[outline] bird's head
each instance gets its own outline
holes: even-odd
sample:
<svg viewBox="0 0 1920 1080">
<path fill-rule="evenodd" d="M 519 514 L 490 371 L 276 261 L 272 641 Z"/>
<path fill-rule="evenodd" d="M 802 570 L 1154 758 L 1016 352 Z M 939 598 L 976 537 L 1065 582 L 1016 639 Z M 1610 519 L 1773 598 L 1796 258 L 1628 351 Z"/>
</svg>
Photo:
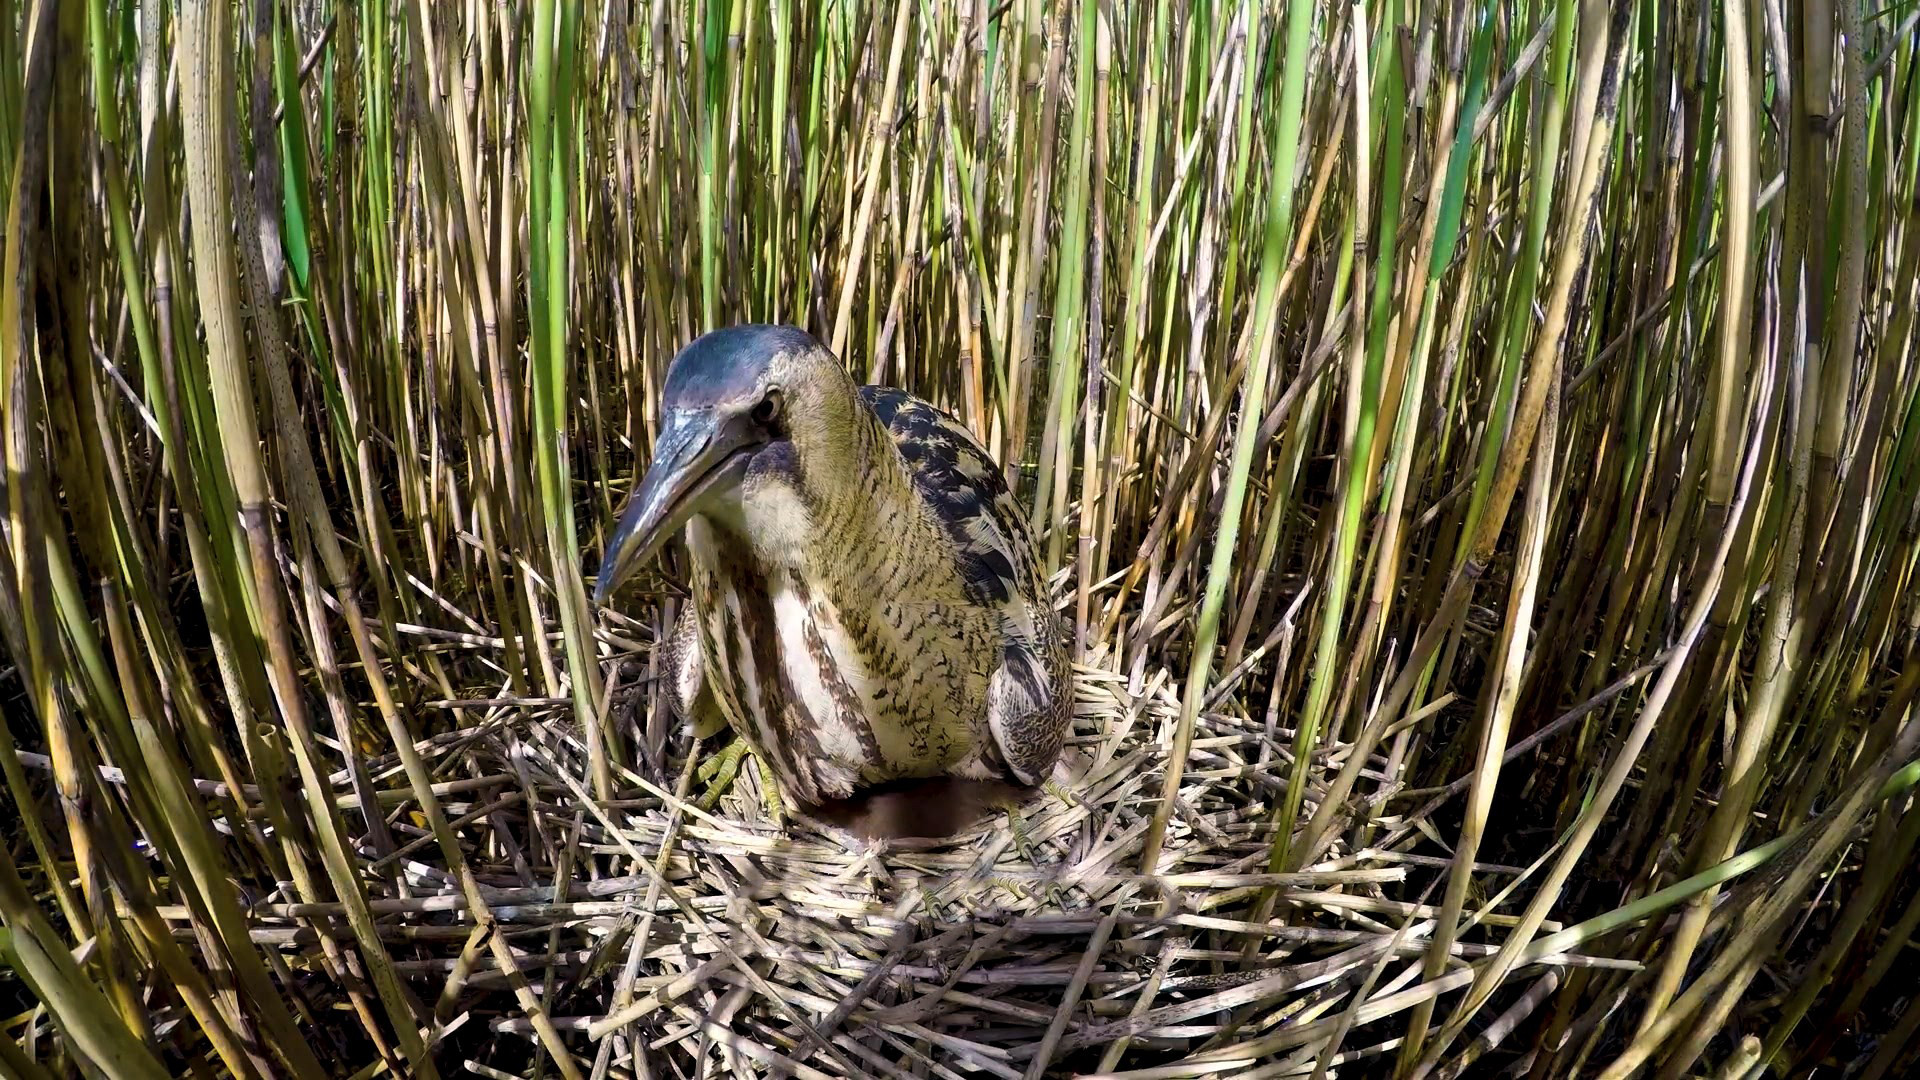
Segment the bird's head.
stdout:
<svg viewBox="0 0 1920 1080">
<path fill-rule="evenodd" d="M 851 426 L 847 421 L 857 397 L 852 381 L 826 348 L 805 331 L 788 326 L 748 325 L 710 331 L 682 349 L 669 366 L 661 401 L 661 421 L 649 468 L 627 506 L 605 550 L 594 594 L 596 607 L 694 516 L 735 513 L 757 488 L 796 481 L 802 447 L 826 447 L 840 440 Z"/>
</svg>

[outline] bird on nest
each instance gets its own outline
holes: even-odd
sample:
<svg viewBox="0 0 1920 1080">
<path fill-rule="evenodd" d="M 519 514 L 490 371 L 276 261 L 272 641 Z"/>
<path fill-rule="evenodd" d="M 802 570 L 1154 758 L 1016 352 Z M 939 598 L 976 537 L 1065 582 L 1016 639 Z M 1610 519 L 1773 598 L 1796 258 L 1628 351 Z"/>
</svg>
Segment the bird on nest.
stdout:
<svg viewBox="0 0 1920 1080">
<path fill-rule="evenodd" d="M 652 462 L 607 544 L 595 590 L 595 606 L 684 527 L 692 566 L 691 596 L 665 645 L 663 671 L 673 712 L 703 738 L 729 726 L 771 773 L 785 799 L 813 809 L 913 777 L 1031 786 L 1048 784 L 1071 719 L 1071 692 L 1065 635 L 1048 598 L 1028 522 L 995 464 L 970 433 L 949 415 L 902 389 L 857 385 L 823 344 L 796 327 L 753 325 L 714 330 L 683 348 L 668 366 Z"/>
</svg>

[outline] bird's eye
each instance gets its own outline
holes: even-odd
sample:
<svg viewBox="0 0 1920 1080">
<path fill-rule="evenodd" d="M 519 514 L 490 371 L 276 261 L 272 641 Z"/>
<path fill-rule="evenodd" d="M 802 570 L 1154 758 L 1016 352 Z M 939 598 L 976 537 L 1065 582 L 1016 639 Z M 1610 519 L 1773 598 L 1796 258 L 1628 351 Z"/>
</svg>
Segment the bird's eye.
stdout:
<svg viewBox="0 0 1920 1080">
<path fill-rule="evenodd" d="M 777 391 L 769 391 L 767 395 L 752 408 L 750 416 L 758 424 L 764 426 L 771 424 L 778 416 L 780 412 L 780 396 Z"/>
</svg>

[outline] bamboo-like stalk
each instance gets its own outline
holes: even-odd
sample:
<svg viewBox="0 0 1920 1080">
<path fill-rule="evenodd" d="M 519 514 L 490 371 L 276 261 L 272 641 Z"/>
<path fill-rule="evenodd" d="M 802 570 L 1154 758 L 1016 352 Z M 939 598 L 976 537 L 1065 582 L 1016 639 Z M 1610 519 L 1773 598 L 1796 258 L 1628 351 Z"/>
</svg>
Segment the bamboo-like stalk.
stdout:
<svg viewBox="0 0 1920 1080">
<path fill-rule="evenodd" d="M 272 544 L 265 507 L 266 486 L 249 399 L 251 395 L 243 364 L 233 243 L 220 225 L 230 204 L 226 152 L 224 13 L 217 5 L 191 4 L 182 8 L 179 40 L 180 67 L 197 75 L 182 82 L 183 114 L 190 197 L 202 211 L 194 216 L 195 267 L 209 339 L 209 358 L 225 459 L 230 470 L 251 559 L 243 586 L 257 608 L 267 639 L 275 702 L 287 727 L 294 760 L 300 769 L 319 842 L 319 854 L 335 889 L 349 901 L 348 914 L 364 949 L 384 1003 L 412 1066 L 428 1077 L 437 1074 L 409 1014 L 385 952 L 376 945 L 372 925 L 345 846 L 337 811 L 315 763 L 312 739 L 290 653 L 290 636 L 271 552 Z"/>
<path fill-rule="evenodd" d="M 1786 671 L 1798 664 L 1805 630 L 1804 613 L 1795 618 L 1798 565 L 1806 526 L 1807 481 L 1813 433 L 1818 414 L 1820 361 L 1817 354 L 1791 359 L 1794 427 L 1791 436 L 1791 474 L 1784 487 L 1789 517 L 1772 584 L 1774 596 L 1762 634 L 1765 642 L 1754 681 L 1753 705 L 1742 723 L 1729 765 L 1726 790 L 1698 844 L 1701 863 L 1716 862 L 1737 847 L 1756 793 L 1756 761 L 1768 746 L 1785 705 Z M 1740 373 L 1747 369 L 1749 227 L 1743 222 L 1730 222 L 1722 257 L 1725 264 L 1716 406 L 1720 439 L 1734 440 L 1733 419 L 1722 411 L 1736 407 Z M 1753 159 L 1750 74 L 1744 0 L 1733 0 L 1724 7 L 1727 79 L 1726 152 L 1727 202 L 1744 206 L 1752 197 Z M 1679 986 L 1706 922 L 1712 897 L 1711 891 L 1691 906 L 1667 945 L 1661 972 L 1642 1018 L 1642 1029 L 1659 1016 Z M 1719 473 L 1728 467 L 1722 463 L 1709 478 L 1709 504 L 1722 506 L 1727 485 Z M 1715 462 L 1726 461 L 1723 452 L 1716 449 Z"/>
<path fill-rule="evenodd" d="M 1378 353 L 1369 349 L 1366 261 L 1366 235 L 1371 220 L 1369 159 L 1371 95 L 1368 63 L 1365 6 L 1356 2 L 1348 28 L 1354 59 L 1354 190 L 1353 209 L 1356 277 L 1350 309 L 1346 369 L 1348 385 L 1342 443 L 1346 471 L 1342 478 L 1326 609 L 1323 613 L 1305 708 L 1294 739 L 1295 766 L 1275 819 L 1275 843 L 1270 869 L 1291 865 L 1295 827 L 1305 793 L 1306 767 L 1320 744 L 1338 671 L 1333 659 L 1340 638 L 1347 591 L 1353 575 L 1362 506 L 1370 483 L 1363 466 L 1370 457 L 1379 383 Z M 1314 816 L 1330 812 L 1335 802 L 1329 799 Z M 1306 833 L 1311 838 L 1317 831 L 1310 823 Z"/>
<path fill-rule="evenodd" d="M 884 87 L 868 138 L 866 166 L 862 173 L 868 178 L 862 190 L 860 208 L 853 225 L 852 237 L 843 266 L 844 283 L 840 293 L 829 346 L 831 352 L 844 360 L 849 340 L 854 292 L 859 280 L 858 268 L 864 266 L 869 235 L 872 230 L 877 199 L 888 173 L 880 166 L 892 142 L 893 126 L 913 4 L 904 2 L 896 8 L 891 35 Z"/>
<path fill-rule="evenodd" d="M 1099 16 L 1098 4 L 1084 3 L 1076 34 L 1075 92 L 1066 177 L 1060 193 L 1065 205 L 1057 247 L 1059 252 L 1049 337 L 1050 351 L 1046 403 L 1042 416 L 1050 418 L 1042 433 L 1033 516 L 1034 525 L 1046 538 L 1044 569 L 1049 575 L 1060 568 L 1066 547 L 1067 529 L 1068 475 L 1072 467 L 1073 441 L 1070 436 L 1078 406 L 1085 332 L 1087 240 L 1091 179 L 1096 47 Z"/>
<path fill-rule="evenodd" d="M 1485 833 L 1504 758 L 1539 577 L 1542 544 L 1550 513 L 1560 389 L 1554 385 L 1549 390 L 1528 482 L 1528 500 L 1522 522 L 1521 561 L 1516 567 L 1508 619 L 1502 626 L 1499 677 L 1486 701 L 1476 763 L 1471 775 L 1467 806 L 1423 975 L 1427 980 L 1441 975 L 1456 934 L 1478 852 Z M 1432 1008 L 1425 1002 L 1416 1010 L 1399 1060 L 1403 1069 L 1418 1062 Z M 1468 131 L 1475 111 L 1473 103 L 1484 65 L 1478 56 L 1460 129 Z M 1470 147 L 1456 141 L 1454 153 L 1464 155 Z M 1449 171 L 1464 170 L 1464 161 L 1450 164 Z M 1435 251 L 1435 277 L 1441 264 L 1439 251 Z M 1444 199 L 1439 206 L 1449 206 L 1453 201 Z"/>
<path fill-rule="evenodd" d="M 1902 762 L 1920 748 L 1920 721 L 1907 716 L 1895 746 L 1884 760 L 1872 763 L 1851 795 L 1828 815 L 1810 847 L 1775 891 L 1743 917 L 1734 931 L 1740 944 L 1721 953 L 1678 1000 L 1637 1036 L 1633 1043 L 1601 1074 L 1604 1080 L 1622 1080 L 1686 1023 L 1694 1022 L 1690 1038 L 1661 1064 L 1663 1077 L 1680 1076 L 1704 1049 L 1705 1035 L 1718 1030 L 1753 978 L 1773 936 L 1782 932 L 1792 906 L 1848 839 L 1848 833 Z M 1890 721 L 1906 713 L 1920 687 L 1920 661 L 1910 661 L 1887 713 Z M 1704 1009 L 1710 1019 L 1693 1021 L 1693 1013 Z"/>
<path fill-rule="evenodd" d="M 1532 443 L 1556 373 L 1560 339 L 1581 261 L 1604 149 L 1610 139 L 1620 96 L 1620 62 L 1624 52 L 1629 9 L 1616 9 L 1607 33 L 1584 43 L 1580 67 L 1580 113 L 1593 117 L 1586 157 L 1574 175 L 1573 194 L 1567 205 L 1567 234 L 1576 240 L 1563 246 L 1554 267 L 1553 286 L 1545 318 L 1530 365 L 1530 377 L 1516 413 L 1513 437 L 1503 458 L 1472 550 L 1483 553 L 1490 549 L 1519 480 L 1519 468 Z M 1423 1076 L 1488 997 L 1487 991 L 1506 970 L 1541 922 L 1547 900 L 1555 895 L 1600 819 L 1595 809 L 1610 802 L 1640 746 L 1630 737 L 1566 846 L 1515 931 L 1432 1042 L 1413 1075 Z M 1645 716 L 1635 728 L 1641 744 L 1650 725 Z M 1704 608 L 1690 620 L 1697 627 Z M 1468 573 L 1455 580 L 1471 580 Z"/>
<path fill-rule="evenodd" d="M 1243 423 L 1236 436 L 1223 514 L 1228 524 L 1216 540 L 1199 617 L 1193 659 L 1159 803 L 1141 850 L 1142 872 L 1153 873 L 1193 737 L 1195 720 L 1206 692 L 1241 508 L 1245 498 L 1257 429 L 1252 423 Z M 1283 195 L 1272 202 L 1264 234 L 1260 281 L 1254 310 L 1264 313 L 1257 321 L 1246 345 L 1253 365 L 1246 383 L 1245 416 L 1261 416 L 1275 324 L 1273 319 L 1282 265 L 1292 223 L 1292 198 Z M 1312 12 L 1306 3 L 1296 0 L 1289 8 L 1286 52 L 1289 72 L 1282 86 L 1280 114 L 1272 131 L 1273 184 L 1281 190 L 1292 173 L 1298 146 L 1301 102 L 1304 96 L 1304 58 L 1310 37 Z M 1356 66 L 1365 71 L 1360 35 L 1355 31 Z M 1356 115 L 1357 145 L 1365 145 L 1364 119 Z M 1364 17 L 1356 19 L 1355 27 L 1364 26 Z"/>
<path fill-rule="evenodd" d="M 53 93 L 51 71 L 57 36 L 71 49 L 77 12 L 44 2 L 35 4 L 26 21 L 23 108 L 26 138 L 10 174 L 8 224 L 0 298 L 0 399 L 7 478 L 8 553 L 4 585 L 8 646 L 24 650 L 30 701 L 48 732 L 58 794 L 77 860 L 88 856 L 95 842 L 86 819 L 86 783 L 73 718 L 54 681 L 48 653 L 56 629 L 46 555 L 47 537 L 35 534 L 28 515 L 44 515 L 41 485 L 45 468 L 30 434 L 33 413 L 43 410 L 31 358 L 35 351 L 26 309 L 33 277 L 27 253 L 43 231 L 35 194 L 51 172 L 46 141 Z M 10 964 L 42 1001 L 60 1003 L 53 1009 L 65 1035 L 90 1068 L 131 1076 L 160 1077 L 166 1072 L 144 1043 L 143 1017 L 128 1014 L 127 990 L 117 970 L 104 971 L 105 991 L 87 977 L 30 893 L 10 853 L 0 852 L 0 918 L 11 931 L 7 946 Z M 73 896 L 64 879 L 56 884 L 54 894 L 71 932 L 83 937 L 112 933 L 97 866 L 80 864 L 83 898 Z M 28 806 L 30 797 L 8 737 L 0 750 L 8 754 L 8 789 L 17 805 Z M 36 822 L 27 828 L 39 858 L 50 864 L 50 841 L 44 826 Z"/>
<path fill-rule="evenodd" d="M 88 1064 L 106 1075 L 157 1080 L 168 1075 L 160 1062 L 116 1014 L 113 1004 L 82 972 L 30 896 L 10 855 L 0 850 L 0 913 L 12 931 L 8 943 L 9 963 L 59 1020 L 65 1036 Z"/>
<path fill-rule="evenodd" d="M 18 705 L 0 731 L 9 878 L 0 948 L 28 1004 L 0 1022 L 0 1073 L 67 1075 L 125 1051 L 169 1075 L 465 1070 L 487 1075 L 1313 1074 L 1723 1072 L 1745 1061 L 1899 1075 L 1915 1061 L 1895 967 L 1914 928 L 1909 689 L 1919 567 L 1920 88 L 1913 4 L 1539 0 L 1044 5 L 1035 0 L 538 3 L 254 3 L 241 27 L 225 7 L 46 0 L 0 20 L 0 204 L 6 216 L 0 388 L 0 684 Z M 1033 519 L 1076 649 L 1069 779 L 988 827 L 944 841 L 868 849 L 762 806 L 765 775 L 681 732 L 664 708 L 660 639 L 683 604 L 677 552 L 609 611 L 588 611 L 582 581 L 653 441 L 666 364 L 702 329 L 769 319 L 807 327 L 857 370 L 946 408 L 992 450 Z M 1760 970 L 1795 974 L 1780 994 L 1753 993 Z"/>
<path fill-rule="evenodd" d="M 31 496 L 23 475 L 34 471 L 29 437 L 33 381 L 26 362 L 33 349 L 28 311 L 31 276 L 27 240 L 40 233 L 37 202 L 28 195 L 45 182 L 47 163 L 44 147 L 49 106 L 51 53 L 57 9 L 50 3 L 36 3 L 26 27 L 24 108 L 25 142 L 11 174 L 0 312 L 0 332 L 5 342 L 0 371 L 0 417 L 4 417 L 4 453 L 11 481 L 8 485 L 9 551 L 4 591 L 11 650 L 23 655 L 35 676 L 32 689 L 35 711 L 51 722 L 50 712 L 58 707 L 48 667 L 33 662 L 45 652 L 50 611 L 34 577 L 20 578 L 43 560 L 43 547 L 26 533 Z M 65 920 L 83 933 L 90 924 L 83 905 L 63 876 L 51 883 L 54 896 Z M 31 795 L 13 752 L 11 735 L 0 736 L 9 791 L 18 806 L 30 805 Z M 39 861 L 52 865 L 54 848 L 43 822 L 23 816 L 23 825 Z"/>
</svg>

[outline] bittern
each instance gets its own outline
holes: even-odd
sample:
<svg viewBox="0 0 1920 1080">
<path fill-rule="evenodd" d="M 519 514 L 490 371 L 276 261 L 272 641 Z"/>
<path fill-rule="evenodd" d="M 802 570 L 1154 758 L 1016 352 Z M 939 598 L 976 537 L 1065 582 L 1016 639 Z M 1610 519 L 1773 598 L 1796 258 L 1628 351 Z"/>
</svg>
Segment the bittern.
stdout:
<svg viewBox="0 0 1920 1080">
<path fill-rule="evenodd" d="M 813 807 L 892 780 L 946 776 L 1033 786 L 1047 782 L 1070 722 L 1071 696 L 1065 635 L 1048 600 L 1028 522 L 990 456 L 957 420 L 904 390 L 856 385 L 833 355 L 808 333 L 789 326 L 752 325 L 711 331 L 680 350 L 668 368 L 652 461 L 608 542 L 595 589 L 596 606 L 683 527 L 691 557 L 691 596 L 667 642 L 663 667 L 673 710 L 701 736 L 729 727 L 768 768 L 787 799 Z"/>
</svg>

